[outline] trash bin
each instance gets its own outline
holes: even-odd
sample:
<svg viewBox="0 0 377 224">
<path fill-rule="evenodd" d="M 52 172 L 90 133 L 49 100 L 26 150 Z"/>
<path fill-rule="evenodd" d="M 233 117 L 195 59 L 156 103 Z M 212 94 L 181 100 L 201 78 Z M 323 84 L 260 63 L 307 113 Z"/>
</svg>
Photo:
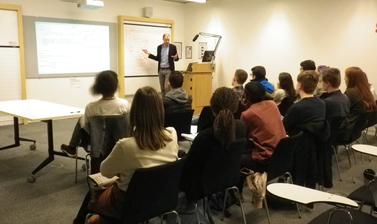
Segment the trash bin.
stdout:
<svg viewBox="0 0 377 224">
<path fill-rule="evenodd" d="M 364 179 L 364 183 L 366 184 L 373 180 L 375 176 L 375 174 L 376 174 L 374 170 L 370 169 L 365 169 L 363 173 Z"/>
</svg>

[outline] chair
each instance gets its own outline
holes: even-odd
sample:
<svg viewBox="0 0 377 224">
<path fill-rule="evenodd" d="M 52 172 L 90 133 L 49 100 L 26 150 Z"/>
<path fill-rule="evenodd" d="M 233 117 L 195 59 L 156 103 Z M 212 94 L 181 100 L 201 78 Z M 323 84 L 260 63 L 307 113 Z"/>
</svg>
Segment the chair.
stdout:
<svg viewBox="0 0 377 224">
<path fill-rule="evenodd" d="M 180 219 L 177 212 L 174 210 L 177 206 L 179 189 L 179 183 L 184 162 L 184 158 L 167 164 L 149 168 L 143 168 L 136 170 L 132 177 L 125 195 L 124 206 L 122 209 L 122 217 L 110 217 L 100 214 L 105 220 L 111 223 L 122 224 L 135 224 L 148 221 L 150 219 L 159 216 L 163 217 L 170 213 L 176 214 L 176 221 L 180 224 Z"/>
<path fill-rule="evenodd" d="M 183 133 L 190 133 L 191 123 L 192 118 L 194 110 L 189 110 L 182 112 L 170 113 L 166 113 L 165 116 L 165 121 L 164 126 L 167 127 L 174 127 L 177 133 L 178 141 L 181 141 L 185 139 L 180 135 Z"/>
<path fill-rule="evenodd" d="M 354 158 L 355 164 L 356 162 L 356 158 L 354 153 L 350 148 L 351 144 L 361 137 L 362 135 L 363 130 L 366 128 L 368 121 L 366 114 L 360 114 L 356 119 L 355 117 L 354 121 L 347 121 L 347 122 L 350 127 L 345 127 L 343 131 L 337 136 L 337 138 L 333 144 L 334 153 L 336 157 L 336 160 L 338 160 L 336 152 L 338 148 L 339 144 L 344 146 L 347 153 L 350 167 L 352 166 L 350 155 L 350 153 L 352 153 Z"/>
<path fill-rule="evenodd" d="M 370 111 L 372 112 L 367 112 L 367 123 L 365 128 L 362 133 L 362 138 L 366 141 L 364 142 L 368 143 L 367 134 L 368 134 L 368 130 L 369 128 L 374 126 L 376 129 L 377 130 L 377 126 L 376 127 L 377 121 L 377 112 L 375 111 Z M 376 130 L 375 136 L 377 133 L 377 131 Z"/>
<path fill-rule="evenodd" d="M 377 180 L 375 176 L 374 179 L 363 186 L 360 187 L 354 191 L 349 194 L 348 198 L 349 198 L 356 201 L 360 204 L 360 211 L 364 205 L 367 205 L 371 207 L 370 213 L 377 209 Z"/>
<path fill-rule="evenodd" d="M 268 175 L 267 178 L 267 184 L 270 184 L 276 182 L 280 179 L 284 179 L 284 182 L 293 183 L 293 179 L 291 173 L 293 169 L 295 148 L 295 145 L 299 139 L 303 136 L 303 132 L 300 132 L 293 136 L 287 137 L 281 140 L 275 150 L 271 158 L 269 159 L 267 169 L 266 171 Z M 263 202 L 265 206 L 267 217 L 270 224 L 271 224 L 269 208 L 265 197 Z M 301 215 L 298 205 L 296 204 L 297 211 L 300 219 Z"/>
<path fill-rule="evenodd" d="M 202 110 L 199 117 L 197 127 L 197 131 L 199 132 L 209 127 L 212 127 L 213 123 L 215 118 L 211 108 L 210 106 L 204 106 Z"/>
<path fill-rule="evenodd" d="M 355 223 L 376 224 L 377 222 L 377 218 L 369 214 L 364 213 L 358 210 L 346 208 L 334 208 L 324 212 L 309 222 L 308 224 L 344 224 L 348 223 L 352 224 Z"/>
<path fill-rule="evenodd" d="M 224 215 L 226 203 L 230 192 L 233 191 L 239 202 L 243 218 L 243 223 L 246 224 L 246 219 L 243 206 L 240 198 L 239 189 L 235 186 L 238 184 L 240 176 L 240 166 L 241 154 L 246 145 L 246 139 L 240 139 L 231 143 L 226 150 L 210 150 L 208 158 L 211 158 L 206 162 L 200 179 L 201 185 L 196 189 L 201 189 L 197 192 L 191 193 L 186 192 L 186 195 L 189 200 L 196 202 L 200 200 L 203 199 L 204 215 L 207 215 L 209 222 L 213 224 L 214 222 L 212 218 L 211 211 L 208 205 L 208 197 L 212 196 L 214 193 L 223 192 L 225 191 L 223 214 Z M 195 212 L 198 224 L 200 223 L 197 206 L 197 203 L 196 203 Z"/>
<path fill-rule="evenodd" d="M 336 164 L 339 181 L 343 181 L 342 180 L 340 172 L 339 163 L 337 152 L 337 148 L 336 145 L 340 135 L 341 135 L 342 131 L 344 128 L 343 124 L 344 124 L 346 118 L 344 117 L 334 117 L 328 120 L 328 121 L 330 125 L 330 136 L 329 143 L 334 155 L 335 160 Z M 345 149 L 348 155 L 349 160 L 350 162 L 350 150 Z"/>
<path fill-rule="evenodd" d="M 89 153 L 91 160 L 91 169 L 90 173 L 95 173 L 99 172 L 99 168 L 101 161 L 107 157 L 118 140 L 125 137 L 128 137 L 130 132 L 130 128 L 128 115 L 111 115 L 109 116 L 94 116 L 89 118 L 88 123 L 88 127 L 90 138 L 90 144 L 87 150 Z M 87 174 L 89 174 L 89 164 L 86 158 L 86 164 Z M 76 159 L 76 174 L 75 179 L 77 183 L 77 157 Z M 85 157 L 88 158 L 88 155 Z"/>
</svg>

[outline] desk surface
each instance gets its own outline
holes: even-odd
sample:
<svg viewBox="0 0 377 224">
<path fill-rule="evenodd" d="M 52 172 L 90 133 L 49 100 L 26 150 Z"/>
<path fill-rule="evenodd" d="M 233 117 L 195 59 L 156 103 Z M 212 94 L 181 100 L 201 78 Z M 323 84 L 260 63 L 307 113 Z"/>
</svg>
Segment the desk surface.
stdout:
<svg viewBox="0 0 377 224">
<path fill-rule="evenodd" d="M 362 153 L 368 154 L 373 156 L 377 156 L 377 147 L 372 145 L 359 144 L 355 144 L 351 146 L 354 150 Z"/>
<path fill-rule="evenodd" d="M 193 141 L 197 135 L 198 134 L 197 131 L 197 125 L 191 125 L 190 130 L 191 133 L 190 134 L 188 133 L 182 133 L 181 136 L 185 138 L 185 139 L 189 141 Z"/>
<path fill-rule="evenodd" d="M 287 199 L 296 202 L 304 204 L 317 203 L 323 202 L 324 203 L 337 204 L 354 207 L 358 207 L 358 204 L 354 201 L 348 198 L 341 196 L 325 192 L 304 187 L 297 185 L 285 183 L 274 183 L 267 186 L 267 190 L 271 193 L 279 197 Z"/>
<path fill-rule="evenodd" d="M 58 104 L 45 101 L 30 99 L 25 100 L 20 100 L 0 101 L 0 113 L 2 113 L 17 117 L 26 119 L 32 121 L 50 120 L 70 118 L 79 117 L 82 115 L 84 110 L 80 108 Z"/>
</svg>

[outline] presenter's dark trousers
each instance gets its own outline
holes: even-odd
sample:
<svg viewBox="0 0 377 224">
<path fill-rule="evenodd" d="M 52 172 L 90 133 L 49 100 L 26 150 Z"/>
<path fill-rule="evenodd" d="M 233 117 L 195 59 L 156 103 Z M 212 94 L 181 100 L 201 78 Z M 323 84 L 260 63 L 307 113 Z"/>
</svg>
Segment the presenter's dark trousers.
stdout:
<svg viewBox="0 0 377 224">
<path fill-rule="evenodd" d="M 167 90 L 168 86 L 169 77 L 171 73 L 172 72 L 170 68 L 160 68 L 159 73 L 159 81 L 161 90 L 161 94 L 164 96 Z"/>
</svg>

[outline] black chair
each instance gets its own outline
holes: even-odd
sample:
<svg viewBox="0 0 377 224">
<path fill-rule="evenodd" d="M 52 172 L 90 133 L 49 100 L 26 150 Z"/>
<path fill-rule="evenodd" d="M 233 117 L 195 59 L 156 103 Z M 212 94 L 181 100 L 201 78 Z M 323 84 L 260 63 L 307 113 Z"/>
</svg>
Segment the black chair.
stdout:
<svg viewBox="0 0 377 224">
<path fill-rule="evenodd" d="M 337 170 L 339 181 L 342 181 L 341 174 L 340 175 L 339 161 L 337 153 L 337 142 L 339 142 L 339 140 L 338 140 L 343 131 L 346 119 L 345 117 L 334 117 L 330 119 L 328 119 L 328 120 L 330 127 L 330 134 L 329 143 L 328 143 L 331 148 L 335 159 Z M 345 151 L 347 152 L 349 160 L 350 162 L 350 150 Z"/>
<path fill-rule="evenodd" d="M 366 143 L 368 143 L 368 139 L 367 136 L 369 128 L 374 126 L 376 129 L 375 136 L 377 133 L 377 125 L 376 127 L 377 121 L 377 112 L 375 111 L 370 111 L 372 112 L 367 112 L 366 117 L 367 115 L 367 123 L 365 128 L 362 133 L 362 137 Z"/>
<path fill-rule="evenodd" d="M 356 201 L 360 204 L 360 211 L 364 205 L 366 205 L 370 206 L 370 213 L 371 213 L 377 209 L 377 181 L 376 176 L 373 180 L 362 186 L 357 189 L 349 194 L 348 198 L 349 198 Z"/>
<path fill-rule="evenodd" d="M 350 167 L 352 166 L 351 159 L 351 155 L 350 155 L 352 152 L 354 159 L 355 164 L 356 162 L 356 158 L 355 154 L 353 150 L 351 150 L 351 144 L 359 139 L 362 135 L 363 130 L 367 127 L 368 119 L 367 114 L 365 113 L 359 115 L 352 120 L 353 121 L 346 120 L 347 123 L 345 127 L 340 133 L 339 131 L 337 138 L 333 144 L 335 157 L 337 154 L 338 146 L 343 145 L 347 153 L 348 158 Z"/>
<path fill-rule="evenodd" d="M 189 111 L 174 113 L 166 113 L 165 116 L 165 121 L 164 126 L 167 127 L 174 127 L 177 133 L 177 137 L 178 141 L 181 141 L 185 139 L 180 135 L 183 133 L 190 133 L 191 126 L 191 122 L 194 110 L 187 110 Z"/>
<path fill-rule="evenodd" d="M 89 118 L 88 123 L 88 129 L 90 137 L 90 145 L 86 150 L 90 153 L 85 157 L 87 158 L 90 156 L 91 159 L 90 166 L 89 165 L 88 159 L 86 159 L 86 166 L 87 174 L 92 173 L 98 173 L 100 164 L 102 160 L 106 158 L 112 150 L 117 141 L 122 138 L 129 137 L 130 131 L 129 119 L 128 115 L 111 115 L 107 116 L 94 116 Z M 77 158 L 76 160 L 76 181 L 77 179 Z M 89 173 L 89 166 L 91 171 Z"/>
<path fill-rule="evenodd" d="M 242 203 L 240 199 L 239 189 L 236 187 L 239 181 L 240 175 L 240 166 L 241 154 L 246 146 L 246 139 L 240 139 L 231 143 L 226 150 L 218 150 L 212 149 L 208 156 L 209 160 L 205 164 L 201 178 L 201 185 L 196 189 L 201 189 L 197 192 L 186 194 L 188 200 L 196 202 L 202 199 L 203 199 L 204 215 L 207 215 L 209 222 L 212 224 L 214 223 L 210 209 L 208 205 L 208 198 L 212 196 L 214 193 L 225 192 L 223 214 L 225 211 L 225 206 L 230 192 L 233 191 L 240 204 L 244 224 L 246 224 L 246 219 Z M 195 211 L 198 224 L 200 223 L 197 208 L 197 202 Z"/>
<path fill-rule="evenodd" d="M 371 215 L 362 212 L 358 210 L 345 208 L 334 208 L 324 212 L 309 222 L 308 224 L 344 224 L 348 223 L 353 224 L 377 224 L 377 218 Z"/>
<path fill-rule="evenodd" d="M 297 141 L 303 136 L 303 132 L 296 133 L 296 135 L 284 138 L 280 141 L 271 158 L 269 159 L 268 164 L 266 171 L 268 175 L 267 178 L 267 185 L 275 182 L 282 181 L 293 184 L 293 178 L 291 174 L 294 166 L 294 157 Z M 265 197 L 263 202 L 266 210 L 267 216 L 269 222 L 271 224 L 269 208 Z M 301 214 L 298 205 L 296 204 L 298 215 L 301 219 Z"/>
<path fill-rule="evenodd" d="M 198 121 L 197 130 L 199 132 L 210 127 L 212 127 L 215 117 L 210 106 L 204 106 L 202 110 L 199 117 Z"/>
<path fill-rule="evenodd" d="M 160 216 L 162 218 L 171 213 L 175 214 L 177 222 L 180 224 L 180 219 L 177 212 L 175 210 L 178 201 L 179 183 L 184 162 L 184 158 L 177 161 L 155 167 L 139 169 L 135 171 L 129 184 L 124 200 L 124 206 L 122 209 L 122 213 L 121 217 L 111 217 L 100 214 L 107 222 L 115 224 L 135 224 L 145 222 L 152 218 Z"/>
</svg>

